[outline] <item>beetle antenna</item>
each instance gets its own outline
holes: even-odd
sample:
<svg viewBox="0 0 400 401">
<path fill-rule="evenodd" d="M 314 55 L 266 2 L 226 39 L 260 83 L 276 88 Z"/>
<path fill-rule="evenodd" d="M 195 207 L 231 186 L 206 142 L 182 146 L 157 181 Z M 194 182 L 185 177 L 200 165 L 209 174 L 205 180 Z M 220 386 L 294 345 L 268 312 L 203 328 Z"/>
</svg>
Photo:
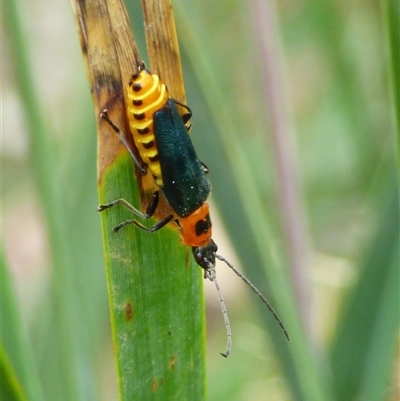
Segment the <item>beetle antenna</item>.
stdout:
<svg viewBox="0 0 400 401">
<path fill-rule="evenodd" d="M 289 341 L 289 336 L 287 331 L 282 321 L 279 316 L 275 311 L 268 301 L 254 285 L 238 270 L 228 261 L 222 256 L 215 253 L 215 257 L 224 262 L 232 269 L 234 273 L 242 279 L 246 284 L 250 286 L 254 293 L 258 295 L 262 302 L 266 304 L 269 310 L 273 315 L 275 319 L 278 323 L 285 335 L 288 341 Z"/>
<path fill-rule="evenodd" d="M 205 271 L 205 275 L 208 279 L 214 283 L 218 296 L 222 311 L 227 335 L 227 348 L 225 353 L 219 353 L 224 357 L 228 357 L 231 351 L 232 340 L 231 331 L 227 310 L 225 304 L 216 276 L 215 268 L 210 264 L 208 269 Z"/>
</svg>

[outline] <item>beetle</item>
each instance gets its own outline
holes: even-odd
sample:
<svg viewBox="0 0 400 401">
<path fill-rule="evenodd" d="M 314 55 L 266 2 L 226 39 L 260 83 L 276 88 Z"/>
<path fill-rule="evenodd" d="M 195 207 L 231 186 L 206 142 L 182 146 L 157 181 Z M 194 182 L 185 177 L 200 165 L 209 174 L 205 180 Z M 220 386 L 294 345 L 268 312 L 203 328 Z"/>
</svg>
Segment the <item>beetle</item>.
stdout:
<svg viewBox="0 0 400 401">
<path fill-rule="evenodd" d="M 212 226 L 207 199 L 210 195 L 211 185 L 207 177 L 208 169 L 198 158 L 188 132 L 191 127 L 189 121 L 192 115 L 190 108 L 184 104 L 170 97 L 166 86 L 160 80 L 159 76 L 151 73 L 142 66 L 138 72 L 132 76 L 127 89 L 128 96 L 127 115 L 131 134 L 141 160 L 135 154 L 125 135 L 110 119 L 106 109 L 100 114 L 100 118 L 106 121 L 117 134 L 129 152 L 140 173 L 144 176 L 149 170 L 158 188 L 153 194 L 145 213 L 143 213 L 121 198 L 99 206 L 97 211 L 101 212 L 117 205 L 121 205 L 140 218 L 147 219 L 155 214 L 161 194 L 174 212 L 165 217 L 149 228 L 136 219 L 127 220 L 114 227 L 112 231 L 117 232 L 124 226 L 132 224 L 148 232 L 155 232 L 173 221 L 178 229 L 183 244 L 191 247 L 195 261 L 203 270 L 204 276 L 214 283 L 217 291 L 227 332 L 227 350 L 220 354 L 227 358 L 231 351 L 231 331 L 227 312 L 221 291 L 216 276 L 216 259 L 224 262 L 254 291 L 267 306 L 279 324 L 288 340 L 289 336 L 281 320 L 267 300 L 253 284 L 225 258 L 217 253 L 218 248 L 212 237 Z M 185 110 L 183 116 L 179 112 L 177 106 Z"/>
</svg>

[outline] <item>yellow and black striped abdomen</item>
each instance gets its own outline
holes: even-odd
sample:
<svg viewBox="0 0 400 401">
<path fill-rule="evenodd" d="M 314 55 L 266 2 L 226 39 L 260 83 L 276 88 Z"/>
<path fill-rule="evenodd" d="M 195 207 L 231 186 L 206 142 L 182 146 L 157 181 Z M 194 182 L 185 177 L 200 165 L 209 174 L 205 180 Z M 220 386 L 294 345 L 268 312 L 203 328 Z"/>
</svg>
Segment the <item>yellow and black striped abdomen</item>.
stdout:
<svg viewBox="0 0 400 401">
<path fill-rule="evenodd" d="M 158 186 L 162 187 L 163 183 L 154 131 L 153 117 L 154 113 L 164 107 L 168 100 L 168 93 L 165 85 L 161 83 L 158 75 L 153 75 L 147 70 L 143 70 L 138 74 L 133 76 L 128 86 L 128 99 L 127 114 L 131 133 L 132 133 L 135 145 L 144 163 L 146 163 L 150 171 L 155 178 Z"/>
</svg>

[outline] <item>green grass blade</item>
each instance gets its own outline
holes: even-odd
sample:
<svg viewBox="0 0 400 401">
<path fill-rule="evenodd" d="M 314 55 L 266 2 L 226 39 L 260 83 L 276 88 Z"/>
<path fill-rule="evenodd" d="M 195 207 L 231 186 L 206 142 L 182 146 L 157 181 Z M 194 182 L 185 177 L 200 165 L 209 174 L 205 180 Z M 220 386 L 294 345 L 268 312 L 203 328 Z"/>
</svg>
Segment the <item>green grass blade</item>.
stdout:
<svg viewBox="0 0 400 401">
<path fill-rule="evenodd" d="M 398 194 L 396 190 L 388 205 L 384 207 L 378 229 L 366 253 L 359 280 L 350 293 L 343 312 L 332 348 L 332 370 L 334 374 L 334 387 L 337 400 L 349 400 L 358 398 L 368 401 L 378 401 L 383 399 L 387 396 L 386 392 L 389 387 L 390 373 L 393 362 L 399 323 L 398 296 L 400 290 L 398 277 L 399 255 L 399 224 Z"/>
<path fill-rule="evenodd" d="M 103 230 L 113 337 L 114 339 L 121 400 L 165 400 L 186 399 L 201 400 L 204 396 L 204 310 L 201 271 L 193 262 L 190 249 L 180 244 L 176 231 L 166 227 L 153 234 L 145 232 L 134 226 L 128 226 L 115 233 L 111 230 L 116 224 L 134 217 L 121 206 L 102 212 Z M 138 205 L 139 201 L 133 180 L 133 162 L 126 153 L 116 159 L 115 163 L 103 175 L 99 189 L 101 203 L 108 202 L 122 196 L 134 205 Z"/>
<path fill-rule="evenodd" d="M 31 58 L 29 53 L 32 49 L 24 32 L 23 23 L 18 10 L 17 1 L 11 0 L 4 4 L 9 37 L 11 44 L 15 69 L 15 75 L 19 93 L 21 97 L 30 134 L 29 140 L 31 161 L 34 165 L 36 175 L 35 177 L 45 205 L 45 210 L 51 213 L 53 205 L 51 201 L 54 191 L 53 183 L 47 166 L 54 164 L 54 144 L 51 139 L 50 130 L 46 124 L 40 104 L 40 99 L 38 95 L 31 68 Z"/>
<path fill-rule="evenodd" d="M 375 187 L 371 193 L 380 195 L 382 207 L 373 207 L 378 211 L 380 220 L 376 231 L 362 261 L 360 277 L 348 296 L 336 333 L 331 351 L 335 395 L 337 400 L 360 398 L 369 401 L 378 401 L 389 397 L 391 372 L 396 345 L 399 323 L 398 295 L 400 291 L 398 276 L 399 256 L 399 239 L 398 175 L 392 171 L 390 162 L 394 159 L 391 148 L 388 156 L 378 167 L 375 179 Z M 384 7 L 383 21 L 387 31 L 387 40 L 390 83 L 389 90 L 392 95 L 394 130 L 398 132 L 400 118 L 399 87 L 399 35 L 398 26 L 400 13 L 398 3 L 389 1 L 383 3 Z"/>
<path fill-rule="evenodd" d="M 390 82 L 390 89 L 392 96 L 392 102 L 393 108 L 395 128 L 398 136 L 400 133 L 400 79 L 399 75 L 400 67 L 400 34 L 399 30 L 400 20 L 400 6 L 398 1 L 394 0 L 385 0 L 382 2 L 384 11 L 383 16 L 383 21 L 386 28 L 388 49 L 388 58 Z M 398 144 L 398 150 L 400 153 L 400 137 L 397 138 Z"/>
<path fill-rule="evenodd" d="M 93 384 L 95 378 L 92 368 L 96 342 L 95 338 L 105 318 L 105 303 L 98 300 L 104 298 L 105 286 L 99 285 L 102 264 L 97 255 L 101 255 L 99 225 L 97 219 L 97 238 L 93 231 L 96 219 L 94 156 L 95 152 L 94 137 L 89 134 L 95 131 L 86 124 L 79 124 L 79 129 L 73 124 L 80 118 L 66 115 L 63 125 L 64 132 L 58 138 L 65 140 L 59 148 L 55 147 L 56 137 L 49 125 L 49 119 L 44 118 L 46 106 L 39 95 L 38 82 L 34 81 L 32 70 L 32 61 L 29 52 L 37 48 L 29 44 L 30 36 L 25 34 L 26 27 L 15 1 L 9 1 L 5 6 L 19 95 L 24 109 L 29 139 L 29 155 L 40 204 L 42 208 L 54 275 L 50 280 L 50 285 L 43 288 L 39 302 L 38 314 L 33 321 L 32 334 L 35 344 L 34 352 L 46 399 L 59 400 L 85 400 L 98 399 L 97 389 Z M 87 121 L 88 108 L 82 107 L 81 121 Z M 77 76 L 75 83 L 81 82 Z M 79 97 L 80 90 L 74 93 Z"/>
<path fill-rule="evenodd" d="M 26 401 L 27 399 L 23 391 L 23 386 L 15 372 L 12 367 L 9 359 L 6 352 L 3 347 L 0 341 L 0 396 L 2 400 L 13 401 Z"/>
<path fill-rule="evenodd" d="M 390 385 L 390 380 L 392 376 L 393 358 L 396 353 L 397 347 L 396 343 L 399 326 L 399 309 L 392 306 L 398 304 L 400 288 L 399 283 L 399 249 L 395 247 L 391 264 L 388 268 L 388 272 L 386 281 L 382 287 L 382 296 L 380 302 L 380 309 L 377 314 L 373 338 L 369 346 L 368 358 L 366 362 L 360 388 L 360 399 L 368 401 L 378 401 L 382 400 L 382 396 L 389 396 L 392 389 Z M 399 244 L 400 239 L 398 236 L 397 240 Z"/>
<path fill-rule="evenodd" d="M 128 401 L 136 399 L 147 400 L 204 399 L 204 312 L 201 269 L 193 265 L 191 250 L 181 245 L 176 230 L 167 227 L 153 234 L 143 231 L 133 225 L 124 228 L 114 234 L 112 228 L 133 216 L 120 205 L 101 213 L 112 331 L 117 369 L 120 399 Z M 139 58 L 122 2 L 114 1 L 104 2 L 92 2 L 85 7 L 79 2 L 73 3 L 75 15 L 93 98 L 96 116 L 106 107 L 113 122 L 120 127 L 127 127 L 123 99 L 128 81 L 138 68 Z M 145 210 L 154 189 L 153 177 L 146 177 L 152 188 L 144 190 L 141 185 L 143 199 L 139 199 L 139 190 L 134 171 L 134 163 L 114 132 L 107 123 L 98 118 L 99 130 L 98 143 L 98 178 L 100 203 L 107 203 L 122 197 L 139 209 Z M 171 212 L 169 208 L 158 206 L 157 219 Z"/>
<path fill-rule="evenodd" d="M 24 400 L 26 399 L 39 400 L 43 399 L 40 383 L 36 368 L 32 356 L 31 350 L 21 320 L 13 291 L 14 287 L 1 253 L 0 258 L 0 280 L 1 308 L 0 312 L 1 316 L 0 339 L 1 366 L 0 393 L 2 399 L 7 400 Z"/>
</svg>

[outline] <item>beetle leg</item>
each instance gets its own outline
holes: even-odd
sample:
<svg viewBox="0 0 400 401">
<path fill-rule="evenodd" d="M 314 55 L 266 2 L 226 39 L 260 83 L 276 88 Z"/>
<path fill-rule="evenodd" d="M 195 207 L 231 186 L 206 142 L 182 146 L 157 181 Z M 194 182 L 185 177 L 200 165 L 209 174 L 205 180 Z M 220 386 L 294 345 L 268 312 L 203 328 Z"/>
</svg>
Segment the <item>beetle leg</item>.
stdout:
<svg viewBox="0 0 400 401">
<path fill-rule="evenodd" d="M 146 219 L 150 218 L 154 213 L 158 205 L 159 199 L 159 191 L 153 192 L 152 199 L 147 208 L 146 213 L 143 213 L 137 209 L 124 199 L 121 198 L 107 204 L 99 205 L 97 211 L 100 212 L 118 205 L 121 205 L 137 216 L 141 218 Z M 171 221 L 174 216 L 172 214 L 167 216 L 149 228 L 145 227 L 142 223 L 134 219 L 128 220 L 119 224 L 113 228 L 113 232 L 117 232 L 122 228 L 127 225 L 133 224 L 142 229 L 146 231 L 153 232 L 157 231 L 163 227 Z"/>
</svg>

